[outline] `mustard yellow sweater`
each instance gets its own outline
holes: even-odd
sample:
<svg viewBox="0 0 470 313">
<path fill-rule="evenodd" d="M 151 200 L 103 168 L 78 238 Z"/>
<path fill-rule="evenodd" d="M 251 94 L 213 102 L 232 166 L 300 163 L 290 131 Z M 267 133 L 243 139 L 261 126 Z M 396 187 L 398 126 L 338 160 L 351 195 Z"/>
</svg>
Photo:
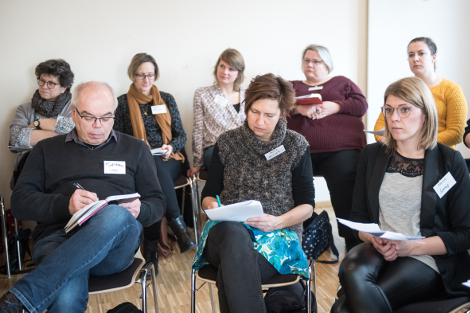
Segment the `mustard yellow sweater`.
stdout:
<svg viewBox="0 0 470 313">
<path fill-rule="evenodd" d="M 437 141 L 454 149 L 456 148 L 456 144 L 460 143 L 465 130 L 467 115 L 467 103 L 461 88 L 459 85 L 447 79 L 443 79 L 441 83 L 435 86 L 430 89 L 435 99 L 438 117 L 438 132 Z M 381 113 L 378 118 L 374 127 L 374 130 L 382 130 L 385 126 L 384 115 Z M 381 136 L 374 136 L 378 142 L 381 138 Z"/>
</svg>

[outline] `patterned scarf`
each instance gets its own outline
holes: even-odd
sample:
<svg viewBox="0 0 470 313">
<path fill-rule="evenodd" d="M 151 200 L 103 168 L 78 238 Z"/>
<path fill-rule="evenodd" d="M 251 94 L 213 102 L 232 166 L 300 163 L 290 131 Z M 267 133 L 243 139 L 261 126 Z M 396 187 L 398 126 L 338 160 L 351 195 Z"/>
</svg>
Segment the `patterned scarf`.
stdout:
<svg viewBox="0 0 470 313">
<path fill-rule="evenodd" d="M 65 92 L 60 94 L 56 101 L 48 101 L 43 99 L 40 95 L 38 89 L 34 94 L 31 101 L 32 107 L 36 113 L 46 117 L 51 118 L 58 116 L 63 109 L 66 104 L 71 100 L 71 94 L 67 89 Z"/>
<path fill-rule="evenodd" d="M 145 128 L 139 105 L 147 104 L 153 100 L 153 106 L 162 105 L 166 105 L 160 95 L 158 88 L 153 84 L 149 95 L 146 95 L 137 90 L 134 84 L 132 83 L 127 94 L 127 97 L 133 133 L 134 137 L 144 140 L 148 145 Z M 172 141 L 171 122 L 171 117 L 168 108 L 165 113 L 158 114 L 154 114 L 156 120 L 161 129 L 163 144 L 168 144 Z M 173 151 L 169 157 L 170 158 L 184 162 L 184 157 L 181 152 L 175 153 Z"/>
</svg>

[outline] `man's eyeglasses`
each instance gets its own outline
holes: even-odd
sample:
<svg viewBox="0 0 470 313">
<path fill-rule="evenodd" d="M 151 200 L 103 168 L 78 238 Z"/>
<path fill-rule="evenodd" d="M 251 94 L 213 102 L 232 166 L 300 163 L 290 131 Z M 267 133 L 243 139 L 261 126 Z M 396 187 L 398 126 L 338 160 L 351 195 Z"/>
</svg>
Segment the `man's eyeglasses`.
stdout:
<svg viewBox="0 0 470 313">
<path fill-rule="evenodd" d="M 85 116 L 81 115 L 76 107 L 74 107 L 77 113 L 80 117 L 80 118 L 85 120 L 86 122 L 94 124 L 97 120 L 102 124 L 105 123 L 109 123 L 116 118 L 114 116 L 104 117 L 99 118 L 97 117 L 86 115 Z"/>
<path fill-rule="evenodd" d="M 155 73 L 144 74 L 142 73 L 136 73 L 135 76 L 137 79 L 142 80 L 143 80 L 148 77 L 150 79 L 154 79 L 155 77 Z"/>
<path fill-rule="evenodd" d="M 407 107 L 400 107 L 397 109 L 398 115 L 402 118 L 406 118 L 409 116 L 412 109 L 413 108 Z M 382 112 L 385 117 L 390 118 L 392 117 L 395 110 L 394 108 L 388 107 L 382 107 Z"/>
<path fill-rule="evenodd" d="M 47 84 L 47 88 L 52 89 L 54 89 L 56 85 L 57 85 L 59 84 L 51 81 L 47 81 L 47 82 L 44 80 L 40 78 L 37 81 L 39 86 L 41 86 L 41 87 L 45 85 L 46 84 Z"/>
</svg>

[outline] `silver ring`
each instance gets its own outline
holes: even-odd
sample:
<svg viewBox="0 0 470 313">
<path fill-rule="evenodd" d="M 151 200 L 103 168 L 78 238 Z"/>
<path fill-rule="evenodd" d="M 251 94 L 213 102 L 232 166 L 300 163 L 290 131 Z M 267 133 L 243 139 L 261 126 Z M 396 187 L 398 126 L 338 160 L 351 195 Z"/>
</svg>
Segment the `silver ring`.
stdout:
<svg viewBox="0 0 470 313">
<path fill-rule="evenodd" d="M 318 110 L 316 110 L 316 114 L 319 114 L 321 112 Z"/>
</svg>

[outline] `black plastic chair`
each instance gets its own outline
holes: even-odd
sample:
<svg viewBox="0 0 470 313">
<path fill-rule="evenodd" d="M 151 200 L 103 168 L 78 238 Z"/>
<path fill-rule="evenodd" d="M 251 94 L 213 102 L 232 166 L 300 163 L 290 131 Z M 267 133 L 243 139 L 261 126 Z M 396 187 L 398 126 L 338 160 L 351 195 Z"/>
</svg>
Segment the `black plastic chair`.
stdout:
<svg viewBox="0 0 470 313">
<path fill-rule="evenodd" d="M 449 313 L 468 312 L 470 309 L 470 299 L 469 295 L 464 297 L 435 299 L 427 301 L 423 301 L 409 304 L 405 306 L 398 309 L 394 310 L 394 313 L 427 313 L 431 312 L 436 313 Z"/>
<path fill-rule="evenodd" d="M 209 284 L 212 312 L 217 313 L 212 285 L 215 285 L 218 271 L 217 267 L 210 265 L 206 265 L 198 270 L 192 270 L 191 281 L 191 313 L 196 313 L 196 293 L 205 283 Z M 277 274 L 261 285 L 263 289 L 267 289 L 271 288 L 291 285 L 297 283 L 300 279 L 300 275 L 292 274 L 283 275 Z M 314 294 L 316 294 L 315 262 L 312 259 L 309 263 L 308 274 L 309 278 L 306 283 L 307 287 L 306 301 L 307 305 L 307 312 L 312 313 L 311 310 L 312 299 L 311 294 L 311 284 L 313 281 L 314 287 Z M 196 280 L 203 281 L 200 287 L 196 289 Z"/>
<path fill-rule="evenodd" d="M 153 263 L 148 264 L 144 269 L 145 261 L 139 249 L 134 257 L 134 261 L 128 268 L 121 272 L 105 276 L 90 276 L 89 279 L 88 286 L 89 294 L 97 294 L 117 291 L 131 287 L 136 283 L 140 283 L 142 290 L 142 312 L 147 313 L 147 274 L 150 273 L 151 277 L 154 296 L 155 312 L 158 312 L 158 307 L 157 292 L 155 270 Z"/>
</svg>

